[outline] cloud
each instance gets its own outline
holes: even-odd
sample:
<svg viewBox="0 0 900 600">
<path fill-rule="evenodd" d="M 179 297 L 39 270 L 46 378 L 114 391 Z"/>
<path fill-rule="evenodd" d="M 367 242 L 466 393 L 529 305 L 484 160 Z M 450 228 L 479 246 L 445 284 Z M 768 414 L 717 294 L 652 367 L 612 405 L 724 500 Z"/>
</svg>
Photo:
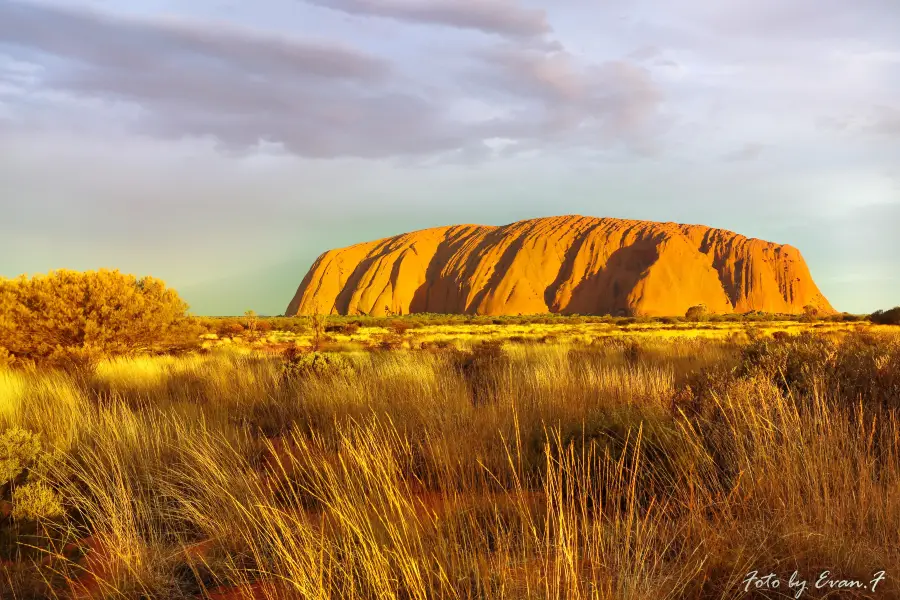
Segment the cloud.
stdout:
<svg viewBox="0 0 900 600">
<path fill-rule="evenodd" d="M 876 135 L 900 139 L 900 108 L 896 108 L 887 106 L 876 106 L 874 109 L 874 114 L 869 123 L 865 128 L 866 132 Z"/>
<path fill-rule="evenodd" d="M 900 24 L 900 16 L 894 0 L 858 0 L 851 3 L 844 0 L 794 0 L 787 2 L 780 0 L 757 0 L 753 2 L 724 2 L 712 3 L 705 0 L 681 0 L 677 3 L 680 16 L 695 27 L 701 27 L 733 40 L 737 38 L 760 38 L 781 42 L 794 40 L 829 39 L 836 40 L 854 38 L 889 40 L 895 39 L 897 28 Z"/>
<path fill-rule="evenodd" d="M 190 61 L 194 67 L 215 70 L 225 68 L 246 73 L 257 71 L 263 76 L 308 77 L 370 81 L 385 77 L 389 68 L 387 62 L 332 43 L 298 40 L 217 23 L 202 23 L 172 18 L 144 19 L 129 18 L 82 9 L 69 9 L 57 5 L 11 1 L 0 2 L 0 40 L 4 43 L 18 46 L 89 65 L 94 68 L 121 71 L 140 69 L 158 70 L 177 67 L 171 63 L 180 60 Z"/>
<path fill-rule="evenodd" d="M 0 3 L 0 37 L 4 44 L 42 66 L 25 101 L 37 102 L 50 92 L 75 97 L 99 98 L 138 105 L 137 125 L 144 133 L 175 138 L 213 136 L 227 147 L 251 148 L 262 140 L 283 144 L 289 152 L 312 157 L 354 156 L 375 157 L 438 151 L 459 147 L 465 140 L 442 122 L 438 107 L 418 94 L 395 86 L 388 62 L 340 45 L 275 36 L 223 25 L 167 19 L 136 19 L 89 11 L 77 11 L 49 5 L 5 2 Z"/>
<path fill-rule="evenodd" d="M 512 0 L 303 0 L 308 3 L 354 15 L 388 18 L 411 23 L 446 26 L 455 28 L 476 30 L 486 33 L 515 38 L 526 38 L 539 37 L 551 31 L 544 11 L 521 8 Z"/>
<path fill-rule="evenodd" d="M 739 162 L 756 160 L 761 154 L 765 147 L 765 145 L 758 143 L 745 143 L 740 149 L 727 153 L 722 158 L 727 162 Z"/>
<path fill-rule="evenodd" d="M 603 140 L 621 142 L 634 149 L 647 150 L 665 130 L 665 119 L 663 113 L 664 94 L 647 69 L 628 60 L 609 61 L 593 65 L 583 65 L 570 53 L 563 51 L 548 52 L 505 46 L 481 52 L 482 67 L 474 79 L 494 92 L 497 102 L 506 102 L 515 116 L 504 124 L 502 119 L 497 120 L 493 137 L 520 139 L 524 138 L 555 139 L 570 145 L 596 145 Z"/>
<path fill-rule="evenodd" d="M 837 116 L 833 115 L 819 117 L 816 121 L 816 125 L 820 130 L 892 139 L 900 139 L 900 108 L 884 105 L 877 105 L 865 110 L 858 111 L 858 114 Z"/>
<path fill-rule="evenodd" d="M 638 61 L 647 61 L 661 57 L 662 53 L 661 49 L 656 46 L 650 45 L 645 45 L 628 54 L 628 58 Z"/>
<path fill-rule="evenodd" d="M 122 121 L 140 133 L 162 138 L 215 138 L 228 151 L 246 152 L 262 143 L 280 145 L 287 153 L 314 158 L 355 157 L 372 159 L 456 155 L 473 162 L 511 154 L 492 152 L 483 141 L 500 137 L 519 152 L 546 145 L 602 146 L 621 143 L 644 150 L 655 135 L 654 124 L 663 96 L 646 69 L 627 60 L 586 66 L 570 53 L 529 44 L 504 44 L 487 50 L 459 52 L 474 85 L 459 87 L 454 80 L 434 81 L 398 73 L 395 64 L 343 45 L 276 35 L 214 22 L 201 23 L 182 19 L 140 18 L 40 3 L 1 2 L 0 13 L 0 59 L 4 50 L 17 58 L 17 73 L 28 66 L 26 83 L 19 73 L 11 101 L 0 106 L 19 118 L 0 119 L 1 128 L 32 127 L 43 118 L 43 129 L 78 121 L 83 113 L 94 119 L 89 128 L 108 127 L 104 121 Z M 510 23 L 544 22 L 529 11 L 487 18 L 500 4 L 488 11 L 473 4 L 461 3 L 415 13 L 448 19 L 467 8 L 480 19 L 460 22 L 494 23 L 496 32 L 540 33 L 545 27 L 501 24 Z M 462 119 L 450 109 L 462 100 L 497 108 L 494 118 Z"/>
</svg>

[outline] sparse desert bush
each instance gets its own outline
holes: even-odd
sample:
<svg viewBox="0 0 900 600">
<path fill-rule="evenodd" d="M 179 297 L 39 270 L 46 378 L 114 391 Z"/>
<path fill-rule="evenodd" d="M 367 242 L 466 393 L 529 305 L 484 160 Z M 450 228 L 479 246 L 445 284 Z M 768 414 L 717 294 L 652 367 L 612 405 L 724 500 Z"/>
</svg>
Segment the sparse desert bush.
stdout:
<svg viewBox="0 0 900 600">
<path fill-rule="evenodd" d="M 235 319 L 222 319 L 217 323 L 216 332 L 220 337 L 231 337 L 243 334 L 246 328 L 242 323 Z"/>
<path fill-rule="evenodd" d="M 301 317 L 281 317 L 271 317 L 261 318 L 260 321 L 268 323 L 271 330 L 300 334 L 308 333 L 308 325 L 305 318 Z"/>
<path fill-rule="evenodd" d="M 64 270 L 32 278 L 0 279 L 0 346 L 18 362 L 33 362 L 63 366 L 90 367 L 103 357 L 149 352 L 163 352 L 198 347 L 200 330 L 197 323 L 186 314 L 187 305 L 161 281 L 148 277 L 140 279 L 114 271 L 78 272 Z"/>
<path fill-rule="evenodd" d="M 771 339 L 757 338 L 744 349 L 741 372 L 746 375 L 759 374 L 771 380 L 785 392 L 806 395 L 812 394 L 816 389 L 828 388 L 840 390 L 842 396 L 853 400 L 861 399 L 868 403 L 884 403 L 900 407 L 900 343 L 895 339 L 863 333 L 850 333 L 837 339 L 806 332 L 796 336 L 780 335 Z"/>
<path fill-rule="evenodd" d="M 329 333 L 339 333 L 351 336 L 359 332 L 360 324 L 356 322 L 350 322 L 348 323 L 337 323 L 326 325 L 325 331 Z"/>
<path fill-rule="evenodd" d="M 866 317 L 845 312 L 833 315 L 828 319 L 834 322 L 839 323 L 859 322 L 865 320 Z"/>
<path fill-rule="evenodd" d="M 453 348 L 453 343 L 449 340 L 435 340 L 433 341 L 425 341 L 421 342 L 420 347 L 421 351 L 422 350 L 437 352 L 444 351 Z"/>
<path fill-rule="evenodd" d="M 824 366 L 836 349 L 835 343 L 831 340 L 821 338 L 811 333 L 805 333 L 798 336 L 779 336 L 772 339 L 758 339 L 744 349 L 742 368 L 743 374 L 759 373 L 783 386 L 785 391 L 794 389 L 802 393 L 810 392 L 818 370 Z"/>
<path fill-rule="evenodd" d="M 624 355 L 625 359 L 629 364 L 634 365 L 646 357 L 647 352 L 643 344 L 639 340 L 635 339 L 629 341 L 624 351 Z"/>
<path fill-rule="evenodd" d="M 452 367 L 462 378 L 468 386 L 472 400 L 475 404 L 484 403 L 487 399 L 496 394 L 498 384 L 502 385 L 495 376 L 497 372 L 509 365 L 509 357 L 503 349 L 502 342 L 488 341 L 475 346 L 470 352 L 458 350 L 450 355 Z"/>
<path fill-rule="evenodd" d="M 742 315 L 742 320 L 754 322 L 771 322 L 775 319 L 775 315 L 759 311 L 750 311 Z"/>
<path fill-rule="evenodd" d="M 389 327 L 392 332 L 397 335 L 403 335 L 409 330 L 413 328 L 413 326 L 410 322 L 402 320 L 394 320 L 390 322 Z"/>
<path fill-rule="evenodd" d="M 818 320 L 820 311 L 816 305 L 808 304 L 803 307 L 803 311 L 801 319 L 802 322 L 814 322 Z"/>
<path fill-rule="evenodd" d="M 687 321 L 694 322 L 698 322 L 708 320 L 710 316 L 710 312 L 706 306 L 701 304 L 701 305 L 692 306 L 686 311 L 685 318 Z"/>
<path fill-rule="evenodd" d="M 43 521 L 57 518 L 63 516 L 64 511 L 61 499 L 54 489 L 41 482 L 28 482 L 15 488 L 12 497 L 12 515 L 14 519 L 25 521 Z"/>
<path fill-rule="evenodd" d="M 284 375 L 291 378 L 315 376 L 319 377 L 337 375 L 351 375 L 353 371 L 353 363 L 342 354 L 327 352 L 297 352 L 290 349 L 285 354 L 285 361 L 283 367 Z"/>
<path fill-rule="evenodd" d="M 41 442 L 38 436 L 28 430 L 12 427 L 0 434 L 0 486 L 15 480 L 39 457 L 41 450 Z"/>
<path fill-rule="evenodd" d="M 242 324 L 248 333 L 251 338 L 255 337 L 257 333 L 257 326 L 259 322 L 259 318 L 255 311 L 251 310 L 247 310 L 244 314 L 244 318 Z"/>
<path fill-rule="evenodd" d="M 311 335 L 312 350 L 317 351 L 321 350 L 324 344 L 332 339 L 326 333 L 327 320 L 325 316 L 317 313 L 307 316 L 308 329 Z"/>
</svg>

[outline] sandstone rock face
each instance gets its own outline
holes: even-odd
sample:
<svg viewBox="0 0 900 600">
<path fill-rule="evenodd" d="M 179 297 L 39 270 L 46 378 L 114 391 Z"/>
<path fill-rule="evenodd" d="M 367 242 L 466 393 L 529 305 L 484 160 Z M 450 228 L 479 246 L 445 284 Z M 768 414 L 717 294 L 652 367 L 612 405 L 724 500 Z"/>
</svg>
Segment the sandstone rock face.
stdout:
<svg viewBox="0 0 900 600">
<path fill-rule="evenodd" d="M 500 227 L 467 225 L 433 228 L 322 253 L 305 277 L 285 314 L 364 314 L 376 316 L 423 312 L 501 315 L 551 313 L 651 316 L 681 316 L 693 305 L 704 304 L 714 313 L 757 311 L 800 314 L 806 304 L 816 306 L 821 314 L 835 312 L 812 280 L 808 267 L 797 249 L 702 226 L 577 216 L 532 219 Z"/>
</svg>

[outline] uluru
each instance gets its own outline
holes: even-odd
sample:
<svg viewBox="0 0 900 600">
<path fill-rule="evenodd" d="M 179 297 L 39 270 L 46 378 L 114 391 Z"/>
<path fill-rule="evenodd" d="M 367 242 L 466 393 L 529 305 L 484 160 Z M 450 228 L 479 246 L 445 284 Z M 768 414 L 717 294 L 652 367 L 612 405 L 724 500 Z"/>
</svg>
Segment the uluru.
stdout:
<svg viewBox="0 0 900 600">
<path fill-rule="evenodd" d="M 715 314 L 757 311 L 796 314 L 811 304 L 823 315 L 836 312 L 814 282 L 798 249 L 705 226 L 580 216 L 558 216 L 521 221 L 504 226 L 460 225 L 432 228 L 327 251 L 315 261 L 286 310 L 286 315 L 311 314 L 372 315 L 423 313 L 458 313 L 492 315 L 557 313 L 644 316 L 683 316 L 689 307 L 702 304 Z"/>
</svg>

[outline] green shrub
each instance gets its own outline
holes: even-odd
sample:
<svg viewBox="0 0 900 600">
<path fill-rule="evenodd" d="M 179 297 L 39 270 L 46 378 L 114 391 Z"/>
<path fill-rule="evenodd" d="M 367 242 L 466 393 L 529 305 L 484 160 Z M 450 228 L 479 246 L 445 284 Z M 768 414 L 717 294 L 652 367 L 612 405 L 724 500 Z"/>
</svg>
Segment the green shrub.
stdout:
<svg viewBox="0 0 900 600">
<path fill-rule="evenodd" d="M 639 341 L 635 339 L 629 340 L 623 350 L 623 356 L 626 362 L 631 365 L 635 365 L 639 363 L 641 359 L 645 354 L 645 350 Z"/>
<path fill-rule="evenodd" d="M 199 346 L 200 324 L 186 314 L 187 306 L 172 289 L 167 288 L 162 281 L 148 277 L 140 279 L 116 271 L 78 272 L 63 270 L 32 278 L 0 279 L 0 344 L 16 361 L 42 363 L 65 367 L 72 362 L 78 365 L 95 361 L 101 357 L 124 355 L 143 352 L 162 352 Z"/>
<path fill-rule="evenodd" d="M 0 434 L 0 485 L 8 483 L 19 477 L 38 457 L 41 451 L 41 443 L 39 437 L 30 431 L 13 427 Z"/>
<path fill-rule="evenodd" d="M 503 349 L 502 341 L 485 341 L 474 347 L 471 352 L 459 351 L 452 351 L 449 355 L 452 368 L 463 378 L 467 385 L 474 405 L 486 404 L 491 398 L 497 397 L 499 383 L 496 379 L 497 373 L 510 364 L 509 356 Z"/>
<path fill-rule="evenodd" d="M 741 315 L 742 320 L 746 321 L 757 322 L 771 322 L 774 320 L 774 316 L 772 314 L 759 311 L 750 311 Z"/>
<path fill-rule="evenodd" d="M 413 328 L 412 324 L 408 322 L 401 320 L 394 320 L 390 322 L 389 327 L 396 335 L 401 335 L 405 334 L 408 330 Z"/>
<path fill-rule="evenodd" d="M 885 311 L 880 310 L 870 315 L 869 319 L 872 323 L 884 325 L 900 325 L 900 306 Z"/>
<path fill-rule="evenodd" d="M 382 350 L 397 350 L 403 347 L 404 339 L 402 335 L 395 333 L 390 333 L 380 337 L 376 344 L 377 349 Z"/>
<path fill-rule="evenodd" d="M 840 390 L 841 396 L 856 401 L 861 399 L 869 403 L 878 403 L 896 406 L 900 400 L 900 344 L 863 332 L 848 334 L 838 341 L 808 331 L 794 337 L 778 331 L 783 335 L 771 338 L 758 338 L 743 349 L 740 373 L 748 376 L 759 375 L 769 379 L 784 391 L 802 395 L 811 393 L 818 389 Z"/>
<path fill-rule="evenodd" d="M 819 314 L 819 309 L 815 305 L 809 304 L 803 307 L 803 314 L 801 318 L 801 322 L 813 322 L 818 320 Z"/>
<path fill-rule="evenodd" d="M 420 350 L 438 353 L 448 349 L 453 346 L 451 342 L 447 340 L 441 340 L 429 341 L 428 340 L 420 342 L 419 346 Z"/>
<path fill-rule="evenodd" d="M 865 320 L 866 317 L 852 314 L 846 312 L 841 314 L 833 315 L 831 318 L 832 321 L 837 322 L 859 322 Z"/>
<path fill-rule="evenodd" d="M 300 352 L 290 347 L 285 353 L 285 361 L 283 365 L 283 372 L 285 376 L 291 378 L 315 376 L 319 377 L 339 375 L 352 375 L 354 371 L 352 362 L 342 354 L 326 352 Z"/>
<path fill-rule="evenodd" d="M 55 490 L 41 482 L 29 482 L 17 487 L 13 492 L 12 501 L 12 517 L 18 521 L 40 521 L 52 519 L 62 516 L 64 512 L 61 499 Z"/>
<path fill-rule="evenodd" d="M 809 332 L 805 332 L 797 336 L 788 336 L 769 339 L 763 338 L 750 343 L 742 352 L 742 373 L 746 375 L 759 374 L 773 381 L 785 391 L 792 391 L 806 393 L 813 389 L 815 376 L 821 374 L 829 358 L 835 352 L 835 342 Z"/>
<path fill-rule="evenodd" d="M 701 304 L 689 308 L 686 312 L 685 319 L 692 322 L 697 322 L 707 320 L 710 314 L 708 309 L 705 305 Z"/>
<path fill-rule="evenodd" d="M 224 319 L 218 324 L 217 333 L 221 337 L 231 337 L 242 334 L 245 330 L 245 328 L 243 324 L 233 319 Z"/>
</svg>

